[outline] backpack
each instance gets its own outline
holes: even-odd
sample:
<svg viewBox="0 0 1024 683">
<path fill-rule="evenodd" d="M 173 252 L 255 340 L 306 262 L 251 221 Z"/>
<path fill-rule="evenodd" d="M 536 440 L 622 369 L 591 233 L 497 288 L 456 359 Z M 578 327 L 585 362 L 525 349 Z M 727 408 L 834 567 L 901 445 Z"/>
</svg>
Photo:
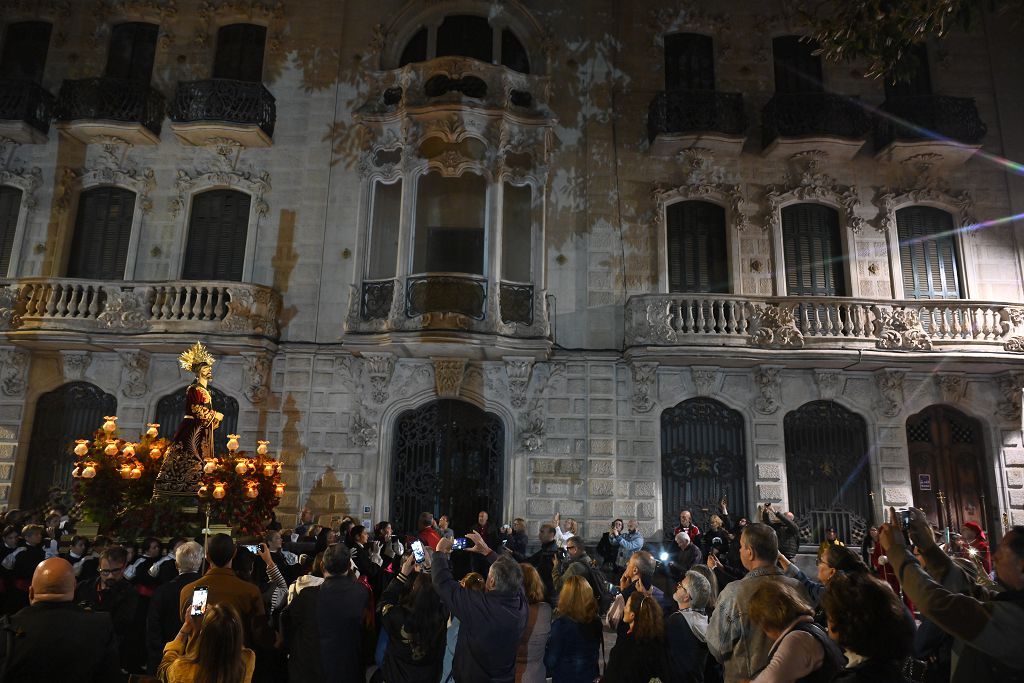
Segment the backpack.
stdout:
<svg viewBox="0 0 1024 683">
<path fill-rule="evenodd" d="M 589 566 L 587 573 L 587 581 L 591 585 L 598 608 L 598 615 L 602 617 L 607 614 L 614 598 L 610 591 L 610 584 L 602 570 L 596 566 Z"/>
</svg>

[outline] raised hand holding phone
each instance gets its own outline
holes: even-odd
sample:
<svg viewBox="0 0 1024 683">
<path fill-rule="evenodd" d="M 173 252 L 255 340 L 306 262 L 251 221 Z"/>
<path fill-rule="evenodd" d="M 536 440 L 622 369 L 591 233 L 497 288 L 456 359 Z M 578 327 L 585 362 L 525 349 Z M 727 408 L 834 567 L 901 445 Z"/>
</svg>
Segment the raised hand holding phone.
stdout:
<svg viewBox="0 0 1024 683">
<path fill-rule="evenodd" d="M 205 613 L 208 599 L 208 587 L 204 586 L 197 586 L 193 592 L 191 608 L 189 612 L 189 616 L 196 617 L 200 617 Z"/>
</svg>

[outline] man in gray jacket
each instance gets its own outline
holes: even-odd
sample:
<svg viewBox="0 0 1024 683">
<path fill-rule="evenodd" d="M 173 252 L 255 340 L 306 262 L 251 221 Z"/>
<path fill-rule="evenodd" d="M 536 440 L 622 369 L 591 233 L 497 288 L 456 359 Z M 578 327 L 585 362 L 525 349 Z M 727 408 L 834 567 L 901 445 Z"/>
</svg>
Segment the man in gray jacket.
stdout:
<svg viewBox="0 0 1024 683">
<path fill-rule="evenodd" d="M 787 583 L 806 599 L 806 594 L 800 582 L 785 575 L 776 565 L 778 554 L 778 541 L 775 531 L 767 525 L 760 523 L 745 526 L 740 538 L 740 560 L 748 572 L 743 579 L 729 583 L 721 592 L 707 631 L 707 644 L 710 652 L 723 665 L 725 683 L 733 683 L 751 678 L 769 662 L 768 656 L 773 643 L 763 631 L 750 623 L 745 607 L 754 591 L 768 580 Z"/>
</svg>

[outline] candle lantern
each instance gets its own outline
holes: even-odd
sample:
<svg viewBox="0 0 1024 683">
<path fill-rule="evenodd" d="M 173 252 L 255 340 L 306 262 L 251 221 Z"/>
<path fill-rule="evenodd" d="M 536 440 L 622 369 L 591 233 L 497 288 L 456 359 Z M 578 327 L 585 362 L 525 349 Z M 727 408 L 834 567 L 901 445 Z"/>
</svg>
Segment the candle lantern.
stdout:
<svg viewBox="0 0 1024 683">
<path fill-rule="evenodd" d="M 233 453 L 239 449 L 239 442 L 238 444 L 239 435 L 235 434 L 228 434 L 227 449 Z"/>
<path fill-rule="evenodd" d="M 102 426 L 103 431 L 109 435 L 116 430 L 116 422 L 118 418 L 115 416 L 104 416 L 104 422 Z"/>
<path fill-rule="evenodd" d="M 131 476 L 131 465 L 127 464 L 123 464 L 120 468 L 119 472 L 121 477 L 124 479 L 129 479 Z"/>
<path fill-rule="evenodd" d="M 90 479 L 96 477 L 96 463 L 92 461 L 87 461 L 81 473 L 82 478 Z"/>
<path fill-rule="evenodd" d="M 258 497 L 259 493 L 258 489 L 255 484 L 250 484 L 247 488 L 246 493 L 246 497 L 250 499 L 254 499 Z"/>
<path fill-rule="evenodd" d="M 263 456 L 267 454 L 269 443 L 269 441 L 265 440 L 257 440 L 257 447 L 256 451 L 258 455 Z"/>
<path fill-rule="evenodd" d="M 204 484 L 199 487 L 198 492 L 198 497 L 206 497 L 209 493 L 208 485 Z"/>
<path fill-rule="evenodd" d="M 283 496 L 285 487 L 284 483 L 278 483 L 275 488 L 275 497 L 279 497 Z"/>
<path fill-rule="evenodd" d="M 148 428 L 146 434 L 148 436 L 151 438 L 156 438 L 158 435 L 158 429 L 161 425 L 158 423 L 148 423 L 147 426 Z"/>
<path fill-rule="evenodd" d="M 104 453 L 109 456 L 113 456 L 117 454 L 118 450 L 117 443 L 113 440 L 109 440 L 104 450 Z"/>
<path fill-rule="evenodd" d="M 247 474 L 249 466 L 245 459 L 238 459 L 236 463 L 235 470 L 237 474 L 242 475 Z"/>
<path fill-rule="evenodd" d="M 140 479 L 142 472 L 142 466 L 139 464 L 137 464 L 131 469 L 130 476 L 131 479 Z"/>
<path fill-rule="evenodd" d="M 221 482 L 214 483 L 214 488 L 212 494 L 214 498 L 219 500 L 224 498 L 226 494 L 225 483 Z"/>
<path fill-rule="evenodd" d="M 275 469 L 273 462 L 268 462 L 264 464 L 263 473 L 264 477 L 273 477 Z"/>
<path fill-rule="evenodd" d="M 81 468 L 76 466 L 73 470 L 72 473 L 72 477 L 75 478 L 80 478 L 81 476 Z"/>
<path fill-rule="evenodd" d="M 121 453 L 126 457 L 134 457 L 135 453 L 135 444 L 128 442 L 130 443 L 126 443 Z"/>
<path fill-rule="evenodd" d="M 210 458 L 212 459 L 206 459 L 203 470 L 207 474 L 212 474 L 216 470 L 217 464 L 217 460 Z"/>
<path fill-rule="evenodd" d="M 155 447 L 149 450 L 149 457 L 154 460 L 156 460 L 160 458 L 162 454 L 160 448 Z"/>
<path fill-rule="evenodd" d="M 88 440 L 84 439 L 77 439 L 74 451 L 75 455 L 80 457 L 85 455 L 88 451 Z"/>
</svg>

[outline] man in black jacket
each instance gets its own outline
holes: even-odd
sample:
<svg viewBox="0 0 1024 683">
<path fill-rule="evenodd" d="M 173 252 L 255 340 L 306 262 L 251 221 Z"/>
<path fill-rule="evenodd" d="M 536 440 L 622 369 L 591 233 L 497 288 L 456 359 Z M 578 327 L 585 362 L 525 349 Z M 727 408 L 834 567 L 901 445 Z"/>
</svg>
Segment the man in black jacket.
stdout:
<svg viewBox="0 0 1024 683">
<path fill-rule="evenodd" d="M 80 581 L 75 592 L 75 602 L 82 608 L 96 612 L 105 612 L 109 614 L 118 640 L 118 646 L 121 651 L 122 665 L 126 667 L 132 659 L 124 649 L 125 640 L 131 635 L 138 599 L 138 595 L 134 588 L 123 576 L 127 561 L 127 554 L 124 548 L 119 546 L 113 546 L 106 549 L 99 558 L 99 579 Z"/>
<path fill-rule="evenodd" d="M 198 579 L 203 559 L 203 547 L 192 540 L 177 545 L 174 562 L 179 574 L 174 578 L 157 589 L 152 598 L 148 609 L 146 629 L 147 672 L 155 676 L 162 657 L 164 645 L 175 638 L 182 625 L 179 609 L 181 591 L 183 587 Z"/>
<path fill-rule="evenodd" d="M 522 568 L 509 556 L 498 557 L 477 533 L 471 533 L 466 536 L 475 544 L 467 550 L 483 555 L 490 565 L 484 592 L 471 591 L 461 586 L 452 575 L 449 556 L 453 543 L 451 538 L 442 538 L 433 556 L 431 574 L 434 587 L 449 610 L 461 622 L 452 668 L 455 681 L 489 681 L 495 683 L 511 683 L 515 680 L 516 654 L 520 639 L 527 622 L 529 609 L 523 586 Z"/>
<path fill-rule="evenodd" d="M 281 617 L 289 650 L 289 679 L 295 681 L 322 681 L 326 683 L 345 683 L 364 680 L 367 661 L 363 658 L 364 645 L 369 634 L 366 613 L 370 593 L 364 585 L 355 579 L 352 550 L 341 544 L 334 544 L 325 549 L 323 560 L 325 579 L 322 584 L 305 588 L 298 593 Z"/>
<path fill-rule="evenodd" d="M 71 565 L 61 558 L 51 558 L 40 563 L 34 572 L 29 592 L 30 605 L 12 617 L 11 626 L 18 635 L 12 639 L 0 640 L 0 648 L 12 647 L 10 652 L 4 651 L 1 667 L 6 670 L 5 683 L 39 683 L 53 681 L 74 681 L 82 683 L 115 683 L 125 680 L 119 665 L 118 644 L 109 615 L 89 612 L 74 606 L 75 578 Z M 74 654 L 60 655 L 54 652 L 54 643 L 74 643 Z"/>
<path fill-rule="evenodd" d="M 555 530 L 553 525 L 546 523 L 540 526 L 539 537 L 541 548 L 526 560 L 537 569 L 545 588 L 545 601 L 553 605 L 555 601 L 556 592 L 554 586 L 552 575 L 552 570 L 556 560 L 555 556 L 558 550 L 555 538 Z"/>
<path fill-rule="evenodd" d="M 774 529 L 778 538 L 779 550 L 787 559 L 792 560 L 799 553 L 799 542 L 800 532 L 794 520 L 795 518 L 792 512 L 780 513 L 773 508 L 772 504 L 766 503 L 762 512 L 762 521 Z"/>
</svg>

